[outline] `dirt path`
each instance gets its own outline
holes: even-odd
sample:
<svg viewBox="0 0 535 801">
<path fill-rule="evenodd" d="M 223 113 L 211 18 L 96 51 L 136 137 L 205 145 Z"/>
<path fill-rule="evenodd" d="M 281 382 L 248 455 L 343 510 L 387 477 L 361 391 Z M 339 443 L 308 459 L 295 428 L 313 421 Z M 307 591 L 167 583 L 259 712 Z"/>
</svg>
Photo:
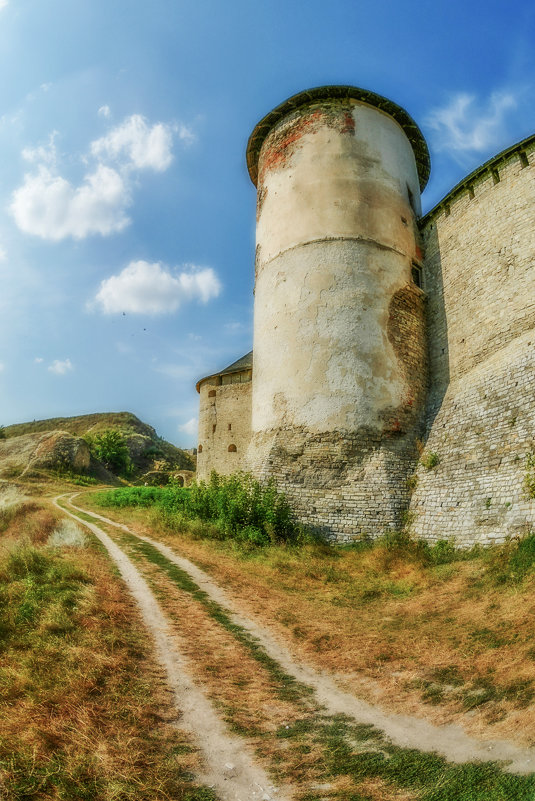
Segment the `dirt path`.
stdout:
<svg viewBox="0 0 535 801">
<path fill-rule="evenodd" d="M 191 671 L 187 658 L 179 652 L 173 640 L 169 624 L 146 581 L 128 557 L 102 529 L 70 512 L 56 502 L 63 496 L 59 496 L 53 500 L 54 505 L 86 527 L 100 540 L 117 566 L 123 579 L 138 605 L 145 625 L 154 639 L 157 658 L 165 671 L 168 683 L 173 692 L 181 727 L 189 731 L 197 740 L 205 761 L 205 771 L 197 777 L 204 783 L 213 787 L 223 801 L 268 801 L 275 793 L 278 801 L 286 801 L 290 796 L 275 787 L 262 768 L 244 746 L 243 740 L 231 734 L 209 700 L 190 678 Z"/>
<path fill-rule="evenodd" d="M 511 773 L 526 774 L 535 772 L 535 748 L 523 748 L 504 740 L 481 741 L 471 737 L 458 725 L 437 726 L 419 718 L 387 712 L 381 708 L 359 699 L 339 687 L 333 677 L 295 659 L 286 646 L 277 639 L 264 627 L 242 614 L 236 604 L 203 570 L 162 543 L 132 531 L 126 526 L 96 513 L 77 506 L 70 501 L 73 507 L 148 543 L 184 571 L 215 601 L 227 610 L 235 623 L 242 627 L 257 639 L 269 656 L 298 681 L 313 688 L 319 703 L 331 714 L 344 714 L 352 717 L 359 723 L 371 724 L 379 729 L 397 745 L 422 751 L 439 753 L 451 761 L 459 763 L 478 760 L 485 761 L 505 761 L 509 763 L 506 769 Z"/>
</svg>

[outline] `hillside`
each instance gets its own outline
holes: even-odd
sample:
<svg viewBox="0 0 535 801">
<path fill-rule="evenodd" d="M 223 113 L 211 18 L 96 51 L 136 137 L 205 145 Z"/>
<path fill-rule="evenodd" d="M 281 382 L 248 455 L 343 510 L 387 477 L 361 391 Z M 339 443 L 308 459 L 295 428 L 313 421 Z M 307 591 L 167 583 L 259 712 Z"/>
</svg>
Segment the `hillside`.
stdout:
<svg viewBox="0 0 535 801">
<path fill-rule="evenodd" d="M 3 430 L 5 436 L 0 441 L 0 475 L 13 476 L 26 474 L 30 471 L 66 469 L 96 475 L 102 479 L 106 478 L 104 468 L 90 453 L 86 441 L 108 430 L 119 431 L 125 440 L 133 468 L 132 478 L 139 478 L 148 472 L 152 473 L 164 470 L 195 470 L 195 465 L 190 455 L 158 436 L 154 428 L 128 412 L 112 412 L 38 420 L 7 426 Z"/>
</svg>

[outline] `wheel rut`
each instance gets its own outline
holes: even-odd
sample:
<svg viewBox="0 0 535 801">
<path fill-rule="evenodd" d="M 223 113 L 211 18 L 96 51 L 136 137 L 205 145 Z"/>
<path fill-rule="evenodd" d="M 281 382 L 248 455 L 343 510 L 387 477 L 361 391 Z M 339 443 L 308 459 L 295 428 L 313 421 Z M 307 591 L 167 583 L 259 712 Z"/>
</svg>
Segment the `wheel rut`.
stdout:
<svg viewBox="0 0 535 801">
<path fill-rule="evenodd" d="M 117 567 L 123 580 L 137 603 L 144 623 L 153 638 L 157 658 L 165 672 L 168 684 L 172 691 L 180 726 L 188 731 L 197 740 L 205 763 L 197 778 L 214 789 L 221 801 L 269 801 L 275 794 L 278 801 L 290 801 L 291 791 L 276 787 L 244 741 L 229 730 L 214 705 L 192 678 L 193 668 L 188 658 L 177 646 L 170 620 L 163 611 L 147 582 L 132 561 L 105 531 L 97 525 L 70 511 L 58 502 L 63 496 L 59 496 L 52 501 L 59 509 L 89 529 L 100 541 Z M 74 507 L 85 515 L 97 516 Z"/>
<path fill-rule="evenodd" d="M 391 713 L 358 698 L 340 688 L 331 676 L 295 659 L 287 647 L 277 639 L 264 627 L 244 615 L 230 597 L 199 567 L 164 544 L 144 535 L 134 532 L 126 526 L 94 512 L 89 512 L 71 502 L 73 508 L 90 515 L 147 543 L 187 574 L 210 598 L 226 610 L 234 623 L 249 633 L 261 646 L 269 657 L 277 662 L 281 668 L 302 684 L 313 689 L 318 702 L 329 714 L 350 716 L 359 723 L 377 727 L 393 742 L 401 747 L 439 753 L 452 762 L 462 763 L 474 760 L 507 762 L 505 769 L 513 773 L 526 774 L 535 772 L 535 748 L 522 748 L 511 742 L 503 740 L 482 741 L 470 736 L 458 725 L 437 726 L 422 719 L 395 713 Z"/>
</svg>

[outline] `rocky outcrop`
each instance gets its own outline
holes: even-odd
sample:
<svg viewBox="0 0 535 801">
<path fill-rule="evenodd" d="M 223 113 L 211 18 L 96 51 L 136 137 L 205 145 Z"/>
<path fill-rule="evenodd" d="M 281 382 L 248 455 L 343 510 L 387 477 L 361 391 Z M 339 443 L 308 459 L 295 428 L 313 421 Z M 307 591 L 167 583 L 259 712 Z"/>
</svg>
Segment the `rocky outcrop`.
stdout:
<svg viewBox="0 0 535 801">
<path fill-rule="evenodd" d="M 69 470 L 76 473 L 81 473 L 89 470 L 91 458 L 88 446 L 84 440 L 65 431 L 52 431 L 44 434 L 40 433 L 32 433 L 0 440 L 0 475 L 7 476 L 22 476 L 30 470 L 50 469 L 55 470 Z"/>
</svg>

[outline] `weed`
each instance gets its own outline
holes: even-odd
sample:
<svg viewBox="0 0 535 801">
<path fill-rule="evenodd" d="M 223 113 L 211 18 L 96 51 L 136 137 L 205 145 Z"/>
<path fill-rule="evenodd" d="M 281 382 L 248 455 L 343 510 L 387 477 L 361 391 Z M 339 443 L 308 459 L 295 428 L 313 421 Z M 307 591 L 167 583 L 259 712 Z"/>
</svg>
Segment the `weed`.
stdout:
<svg viewBox="0 0 535 801">
<path fill-rule="evenodd" d="M 440 459 L 438 453 L 433 451 L 424 451 L 420 458 L 420 464 L 427 470 L 432 470 L 440 463 Z"/>
<path fill-rule="evenodd" d="M 533 450 L 526 455 L 526 471 L 524 481 L 524 485 L 528 498 L 533 499 L 535 498 L 535 451 Z"/>
</svg>

